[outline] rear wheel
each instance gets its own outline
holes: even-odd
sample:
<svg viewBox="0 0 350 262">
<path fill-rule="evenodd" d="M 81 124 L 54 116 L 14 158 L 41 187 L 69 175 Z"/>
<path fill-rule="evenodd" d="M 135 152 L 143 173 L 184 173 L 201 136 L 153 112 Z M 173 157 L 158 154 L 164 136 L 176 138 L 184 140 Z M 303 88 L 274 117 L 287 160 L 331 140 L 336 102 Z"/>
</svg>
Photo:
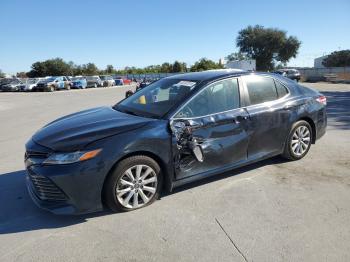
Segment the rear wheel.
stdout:
<svg viewBox="0 0 350 262">
<path fill-rule="evenodd" d="M 292 160 L 298 160 L 304 157 L 308 152 L 311 146 L 312 138 L 312 129 L 309 123 L 303 120 L 296 122 L 292 127 L 286 142 L 283 154 L 281 155 L 285 158 Z"/>
<path fill-rule="evenodd" d="M 141 155 L 139 156 L 134 156 L 121 161 L 108 178 L 105 185 L 104 191 L 104 195 L 107 206 L 114 211 L 131 211 L 151 204 L 158 198 L 161 189 L 162 179 L 160 168 L 156 161 L 146 156 Z"/>
</svg>

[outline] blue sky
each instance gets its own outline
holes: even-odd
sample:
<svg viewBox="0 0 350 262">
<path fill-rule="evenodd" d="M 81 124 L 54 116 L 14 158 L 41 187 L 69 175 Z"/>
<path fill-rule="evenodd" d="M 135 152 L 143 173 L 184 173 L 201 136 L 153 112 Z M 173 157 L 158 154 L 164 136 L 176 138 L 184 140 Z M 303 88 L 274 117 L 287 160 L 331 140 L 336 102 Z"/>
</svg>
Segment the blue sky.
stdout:
<svg viewBox="0 0 350 262">
<path fill-rule="evenodd" d="M 191 64 L 202 57 L 217 60 L 236 50 L 235 41 L 238 31 L 246 26 L 258 24 L 268 27 L 275 27 L 285 30 L 291 35 L 297 36 L 302 42 L 298 57 L 290 61 L 290 66 L 312 66 L 314 58 L 338 49 L 350 49 L 350 0 L 314 1 L 299 0 L 287 1 L 246 1 L 218 0 L 214 1 L 198 0 L 148 0 L 92 1 L 84 0 L 36 1 L 0 0 L 0 68 L 3 72 L 12 73 L 19 71 L 28 71 L 33 62 L 57 57 L 80 64 L 93 61 L 100 69 L 111 63 L 116 68 L 133 65 L 141 67 L 152 64 L 157 64 L 167 61 L 172 62 L 176 59 Z"/>
</svg>

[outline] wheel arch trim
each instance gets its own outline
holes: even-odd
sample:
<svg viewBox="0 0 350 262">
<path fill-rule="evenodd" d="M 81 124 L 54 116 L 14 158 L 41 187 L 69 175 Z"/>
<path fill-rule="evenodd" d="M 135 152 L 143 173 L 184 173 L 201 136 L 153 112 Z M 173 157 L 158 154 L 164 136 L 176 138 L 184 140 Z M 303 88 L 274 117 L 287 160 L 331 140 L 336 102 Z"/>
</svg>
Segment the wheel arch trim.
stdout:
<svg viewBox="0 0 350 262">
<path fill-rule="evenodd" d="M 145 150 L 140 150 L 142 151 L 138 151 L 130 152 L 117 159 L 108 171 L 104 179 L 102 188 L 100 193 L 101 195 L 101 200 L 104 205 L 104 192 L 105 184 L 108 178 L 113 171 L 120 162 L 130 157 L 137 156 L 146 156 L 152 159 L 157 162 L 157 163 L 160 167 L 163 181 L 162 190 L 164 190 L 171 191 L 173 187 L 172 175 L 169 171 L 167 167 L 168 164 L 160 157 L 156 154 L 154 152 Z"/>
<path fill-rule="evenodd" d="M 296 121 L 300 121 L 303 120 L 309 123 L 311 127 L 312 131 L 312 144 L 315 144 L 317 135 L 316 125 L 313 119 L 309 117 L 305 116 L 300 118 Z"/>
</svg>

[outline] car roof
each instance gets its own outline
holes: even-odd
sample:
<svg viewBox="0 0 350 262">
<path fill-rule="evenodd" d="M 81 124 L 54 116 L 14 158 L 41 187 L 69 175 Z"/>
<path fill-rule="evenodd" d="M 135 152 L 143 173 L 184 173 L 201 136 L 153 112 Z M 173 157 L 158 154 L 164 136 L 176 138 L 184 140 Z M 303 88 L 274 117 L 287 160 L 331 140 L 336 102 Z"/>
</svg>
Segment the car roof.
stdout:
<svg viewBox="0 0 350 262">
<path fill-rule="evenodd" d="M 227 77 L 231 77 L 245 75 L 253 75 L 268 76 L 272 77 L 277 78 L 281 81 L 285 82 L 285 77 L 281 78 L 281 75 L 275 73 L 265 72 L 247 71 L 236 69 L 222 69 L 220 70 L 210 70 L 206 71 L 189 73 L 179 74 L 167 77 L 167 79 L 175 79 L 191 81 L 201 81 L 199 82 L 205 81 L 205 82 Z"/>
<path fill-rule="evenodd" d="M 251 72 L 238 69 L 220 69 L 218 70 L 210 70 L 199 72 L 186 73 L 182 74 L 179 74 L 172 76 L 166 78 L 171 79 L 179 79 L 183 80 L 202 81 L 206 81 L 227 76 L 237 76 L 245 74 L 249 74 Z"/>
</svg>

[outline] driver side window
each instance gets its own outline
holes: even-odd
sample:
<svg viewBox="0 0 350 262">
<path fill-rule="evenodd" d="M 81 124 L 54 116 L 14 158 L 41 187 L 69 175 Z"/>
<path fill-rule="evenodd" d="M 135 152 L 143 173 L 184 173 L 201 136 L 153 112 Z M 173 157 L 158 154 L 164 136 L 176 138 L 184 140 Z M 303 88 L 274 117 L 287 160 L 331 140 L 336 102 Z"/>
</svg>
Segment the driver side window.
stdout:
<svg viewBox="0 0 350 262">
<path fill-rule="evenodd" d="M 206 87 L 198 94 L 186 105 L 175 115 L 175 118 L 183 118 L 198 117 L 213 114 L 230 110 L 234 109 L 239 107 L 239 94 L 238 81 L 237 77 L 232 79 L 227 79 L 216 82 Z"/>
</svg>

